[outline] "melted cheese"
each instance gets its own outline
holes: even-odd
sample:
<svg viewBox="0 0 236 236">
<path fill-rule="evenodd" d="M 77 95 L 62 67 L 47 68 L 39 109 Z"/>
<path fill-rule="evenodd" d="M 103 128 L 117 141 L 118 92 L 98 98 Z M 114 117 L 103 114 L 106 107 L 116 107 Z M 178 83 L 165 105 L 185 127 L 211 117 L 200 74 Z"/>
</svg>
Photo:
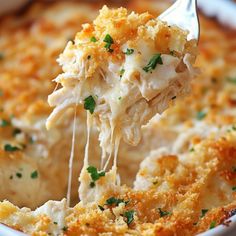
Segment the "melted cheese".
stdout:
<svg viewBox="0 0 236 236">
<path fill-rule="evenodd" d="M 85 202 L 91 201 L 97 198 L 98 188 L 88 190 L 90 177 L 87 171 L 89 164 L 88 156 L 89 142 L 89 128 L 93 123 L 98 128 L 100 145 L 102 149 L 101 168 L 106 171 L 112 158 L 114 159 L 112 169 L 106 173 L 103 183 L 105 190 L 111 185 L 107 182 L 112 181 L 112 185 L 115 185 L 117 172 L 117 157 L 120 138 L 132 145 L 137 145 L 141 138 L 141 127 L 147 123 L 156 113 L 160 114 L 167 108 L 173 97 L 185 95 L 189 90 L 190 82 L 194 72 L 192 65 L 196 56 L 196 41 L 187 41 L 187 32 L 175 27 L 169 27 L 166 23 L 155 19 L 147 13 L 139 15 L 135 13 L 128 14 L 126 9 L 122 8 L 111 10 L 105 6 L 92 24 L 85 24 L 82 31 L 76 35 L 74 43 L 69 42 L 58 60 L 64 72 L 54 80 L 63 86 L 51 94 L 48 99 L 50 106 L 55 106 L 54 110 L 47 120 L 47 127 L 50 128 L 66 109 L 78 104 L 83 104 L 87 96 L 92 96 L 96 104 L 95 109 L 92 115 L 88 114 L 88 136 L 84 164 L 80 178 L 81 185 L 79 191 L 80 199 Z M 95 42 L 90 41 L 95 36 Z"/>
</svg>

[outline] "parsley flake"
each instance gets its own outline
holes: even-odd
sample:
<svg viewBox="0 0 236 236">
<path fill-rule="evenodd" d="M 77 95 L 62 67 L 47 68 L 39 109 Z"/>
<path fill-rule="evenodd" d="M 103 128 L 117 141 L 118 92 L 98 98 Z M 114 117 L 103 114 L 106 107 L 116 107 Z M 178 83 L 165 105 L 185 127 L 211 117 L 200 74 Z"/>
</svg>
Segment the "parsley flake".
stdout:
<svg viewBox="0 0 236 236">
<path fill-rule="evenodd" d="M 233 186 L 232 189 L 232 191 L 236 191 L 236 186 Z"/>
<path fill-rule="evenodd" d="M 107 33 L 103 41 L 104 42 L 106 43 L 104 47 L 106 48 L 108 52 L 112 53 L 112 52 L 115 50 L 111 49 L 111 47 L 114 42 L 113 38 L 108 34 Z"/>
<path fill-rule="evenodd" d="M 66 226 L 65 225 L 62 229 L 64 232 L 68 230 L 68 227 Z"/>
<path fill-rule="evenodd" d="M 209 230 L 210 229 L 211 229 L 215 228 L 216 224 L 216 221 L 212 221 L 210 224 Z"/>
<path fill-rule="evenodd" d="M 203 218 L 205 215 L 209 210 L 207 209 L 203 209 L 201 210 L 201 214 L 200 218 Z"/>
<path fill-rule="evenodd" d="M 121 203 L 125 203 L 126 206 L 129 202 L 130 201 L 124 201 L 124 199 L 114 198 L 116 197 L 112 197 L 108 199 L 107 199 L 105 204 L 108 205 L 113 205 L 117 206 Z"/>
<path fill-rule="evenodd" d="M 189 151 L 190 152 L 194 152 L 196 150 L 192 147 Z"/>
<path fill-rule="evenodd" d="M 17 148 L 19 147 L 13 146 L 10 144 L 5 144 L 4 147 L 4 151 L 11 152 L 17 151 L 21 149 Z"/>
<path fill-rule="evenodd" d="M 129 210 L 131 211 L 126 211 L 124 214 L 125 219 L 126 217 L 126 221 L 127 225 L 129 225 L 133 222 L 134 218 L 134 215 L 135 211 L 133 210 Z"/>
<path fill-rule="evenodd" d="M 203 111 L 199 111 L 196 115 L 196 119 L 199 120 L 201 120 L 205 118 L 207 114 L 207 113 Z"/>
<path fill-rule="evenodd" d="M 0 125 L 0 127 L 5 127 L 10 125 L 11 123 L 8 121 L 4 119 L 2 119 Z"/>
<path fill-rule="evenodd" d="M 18 172 L 17 171 L 16 175 L 18 178 L 22 178 L 22 174 Z"/>
<path fill-rule="evenodd" d="M 105 172 L 103 171 L 98 172 L 96 167 L 92 166 L 89 166 L 87 169 L 88 173 L 89 173 L 92 180 L 91 184 L 90 182 L 90 186 L 92 189 L 95 185 L 95 182 L 101 177 L 105 176 Z"/>
<path fill-rule="evenodd" d="M 12 133 L 13 136 L 15 136 L 21 133 L 22 132 L 19 128 L 15 128 Z"/>
<path fill-rule="evenodd" d="M 236 131 L 236 126 L 234 124 L 232 127 L 233 132 L 234 131 Z"/>
<path fill-rule="evenodd" d="M 143 69 L 145 72 L 150 72 L 156 68 L 157 64 L 158 64 L 162 65 L 163 63 L 161 56 L 161 54 L 159 53 L 157 54 L 156 54 L 151 58 L 149 62 Z"/>
<path fill-rule="evenodd" d="M 121 79 L 124 73 L 125 73 L 125 69 L 123 68 L 119 71 L 120 77 Z"/>
<path fill-rule="evenodd" d="M 4 59 L 4 55 L 1 51 L 0 54 L 0 61 Z"/>
<path fill-rule="evenodd" d="M 97 40 L 94 36 L 90 38 L 90 42 L 97 42 Z"/>
<path fill-rule="evenodd" d="M 31 174 L 31 178 L 34 179 L 38 178 L 38 174 L 37 170 L 33 171 Z"/>
<path fill-rule="evenodd" d="M 98 205 L 98 208 L 102 211 L 104 211 L 106 209 L 100 205 Z"/>
<path fill-rule="evenodd" d="M 59 223 L 56 222 L 52 222 L 56 225 Z"/>
<path fill-rule="evenodd" d="M 236 84 L 236 76 L 235 78 L 229 77 L 228 76 L 227 81 L 230 83 Z"/>
<path fill-rule="evenodd" d="M 84 109 L 89 110 L 92 115 L 95 109 L 96 103 L 93 97 L 93 96 L 90 95 L 89 97 L 85 98 L 84 103 Z"/>
<path fill-rule="evenodd" d="M 162 217 L 167 216 L 171 214 L 170 212 L 166 211 L 164 211 L 160 208 L 158 208 L 158 210 L 161 218 Z"/>
<path fill-rule="evenodd" d="M 128 47 L 125 53 L 124 51 L 124 54 L 129 55 L 133 54 L 134 53 L 134 49 L 130 49 Z"/>
</svg>

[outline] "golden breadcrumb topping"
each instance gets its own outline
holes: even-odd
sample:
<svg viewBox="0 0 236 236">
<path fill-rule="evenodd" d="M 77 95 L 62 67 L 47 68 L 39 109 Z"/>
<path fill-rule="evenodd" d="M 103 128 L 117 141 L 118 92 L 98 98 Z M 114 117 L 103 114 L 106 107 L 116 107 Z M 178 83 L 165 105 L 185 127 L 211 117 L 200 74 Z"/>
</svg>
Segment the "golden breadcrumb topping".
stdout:
<svg viewBox="0 0 236 236">
<path fill-rule="evenodd" d="M 201 38 L 199 44 L 199 55 L 196 65 L 201 68 L 201 73 L 192 83 L 192 94 L 183 99 L 179 99 L 159 118 L 153 120 L 142 129 L 143 135 L 140 143 L 135 149 L 122 142 L 120 150 L 119 166 L 122 182 L 132 184 L 136 174 L 135 189 L 123 186 L 119 192 L 107 192 L 98 204 L 84 206 L 80 203 L 72 208 L 67 208 L 65 202 L 52 202 L 48 207 L 34 212 L 28 209 L 21 209 L 6 201 L 0 203 L 0 222 L 31 235 L 63 235 L 107 235 L 111 234 L 116 235 L 193 235 L 213 228 L 220 224 L 223 228 L 231 224 L 228 218 L 235 214 L 235 161 L 236 153 L 235 148 L 236 126 L 235 99 L 236 90 L 235 81 L 236 73 L 235 32 L 224 29 L 214 21 L 201 16 Z M 46 135 L 30 144 L 30 137 L 36 138 L 39 131 L 34 132 L 25 127 L 23 139 L 19 134 L 12 136 L 12 132 L 18 133 L 17 129 L 24 129 L 12 119 L 11 113 L 24 123 L 29 119 L 30 128 L 40 121 L 44 124 L 46 117 L 51 111 L 47 104 L 47 94 L 53 90 L 50 80 L 61 71 L 55 60 L 67 41 L 79 30 L 82 23 L 91 21 L 97 13 L 95 8 L 86 11 L 80 3 L 71 3 L 67 2 L 48 5 L 33 3 L 27 14 L 23 13 L 21 22 L 14 14 L 1 19 L 1 28 L 0 51 L 5 56 L 0 61 L 0 107 L 5 109 L 0 114 L 0 153 L 1 185 L 0 198 L 9 200 L 19 206 L 28 206 L 33 208 L 49 199 L 60 199 L 65 196 L 67 181 L 66 169 L 70 147 L 69 141 L 72 130 L 67 127 L 72 123 L 73 115 L 63 119 L 64 124 L 58 128 L 58 132 L 46 131 Z M 150 11 L 155 16 L 167 7 L 165 2 L 136 0 L 130 2 L 130 9 L 140 12 Z M 84 117 L 78 120 L 78 130 L 83 130 L 78 136 L 79 153 L 81 162 L 83 149 L 85 142 L 85 126 Z M 48 143 L 49 138 L 59 137 L 59 141 L 49 148 Z M 4 144 L 12 144 L 7 149 L 16 147 L 21 150 L 8 152 L 4 150 Z M 27 57 L 32 51 L 36 54 L 30 59 L 21 61 L 19 55 Z M 95 148 L 92 152 L 98 164 L 99 151 Z M 96 135 L 92 134 L 91 146 L 96 147 Z M 57 48 L 49 47 L 44 43 L 52 41 Z M 45 159 L 42 153 L 42 145 L 48 152 Z M 38 170 L 38 178 L 32 179 L 31 174 Z M 77 166 L 74 176 L 77 183 Z M 53 214 L 47 209 L 57 209 Z M 36 39 L 40 41 L 36 48 Z M 84 111 L 79 111 L 80 118 Z M 23 171 L 18 168 L 23 165 Z M 128 217 L 131 221 L 128 226 Z M 63 131 L 63 136 L 58 135 Z M 39 196 L 37 202 L 35 196 Z"/>
</svg>

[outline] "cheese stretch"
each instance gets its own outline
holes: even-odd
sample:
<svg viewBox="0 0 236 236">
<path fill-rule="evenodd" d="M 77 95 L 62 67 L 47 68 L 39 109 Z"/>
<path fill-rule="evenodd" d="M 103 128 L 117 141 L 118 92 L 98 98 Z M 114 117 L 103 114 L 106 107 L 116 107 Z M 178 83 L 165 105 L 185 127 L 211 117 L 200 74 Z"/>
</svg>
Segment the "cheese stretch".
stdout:
<svg viewBox="0 0 236 236">
<path fill-rule="evenodd" d="M 81 32 L 77 33 L 74 42 L 70 41 L 58 59 L 63 71 L 55 80 L 61 87 L 53 92 L 48 99 L 50 105 L 55 107 L 47 121 L 47 127 L 51 128 L 59 117 L 69 108 L 82 104 L 88 112 L 89 126 L 94 125 L 99 129 L 99 139 L 102 152 L 101 170 L 106 171 L 112 158 L 114 160 L 110 171 L 105 174 L 102 183 L 98 181 L 92 189 L 89 185 L 90 175 L 87 170 L 89 166 L 88 154 L 85 157 L 84 166 L 81 173 L 79 195 L 82 202 L 92 202 L 101 196 L 104 191 L 115 188 L 117 178 L 116 159 L 120 138 L 130 145 L 137 145 L 141 138 L 141 127 L 147 123 L 157 113 L 161 114 L 175 98 L 186 94 L 189 90 L 191 78 L 194 74 L 193 64 L 196 57 L 196 40 L 187 41 L 187 33 L 179 28 L 160 21 L 147 13 L 137 14 L 133 12 L 129 14 L 125 8 L 108 9 L 105 5 L 101 10 L 99 15 L 92 24 L 84 24 Z"/>
</svg>

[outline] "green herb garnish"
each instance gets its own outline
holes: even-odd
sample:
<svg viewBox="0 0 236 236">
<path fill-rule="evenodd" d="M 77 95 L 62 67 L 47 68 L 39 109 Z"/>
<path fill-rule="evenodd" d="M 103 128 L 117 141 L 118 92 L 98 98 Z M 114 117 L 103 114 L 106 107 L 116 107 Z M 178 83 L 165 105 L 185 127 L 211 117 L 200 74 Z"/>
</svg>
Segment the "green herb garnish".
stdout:
<svg viewBox="0 0 236 236">
<path fill-rule="evenodd" d="M 90 38 L 90 42 L 97 42 L 97 40 L 94 36 Z"/>
<path fill-rule="evenodd" d="M 142 69 L 146 72 L 150 72 L 155 69 L 157 64 L 158 64 L 162 65 L 163 63 L 161 56 L 161 54 L 159 53 L 157 54 L 156 54 L 152 57 L 147 65 L 148 66 L 146 66 Z"/>
<path fill-rule="evenodd" d="M 232 191 L 236 191 L 236 186 L 233 186 L 232 189 Z"/>
<path fill-rule="evenodd" d="M 124 73 L 125 73 L 125 69 L 123 68 L 119 71 L 120 77 L 121 79 Z"/>
<path fill-rule="evenodd" d="M 18 172 L 17 171 L 16 175 L 18 178 L 22 178 L 22 174 Z"/>
<path fill-rule="evenodd" d="M 131 211 L 126 211 L 124 214 L 125 219 L 126 217 L 126 223 L 129 225 L 132 223 L 134 219 L 134 215 L 135 211 L 133 210 L 129 210 Z"/>
<path fill-rule="evenodd" d="M 215 228 L 216 224 L 216 221 L 212 221 L 210 224 L 209 230 L 210 229 L 211 229 Z"/>
<path fill-rule="evenodd" d="M 5 127 L 10 125 L 11 123 L 8 121 L 4 119 L 2 119 L 0 123 L 0 127 Z"/>
<path fill-rule="evenodd" d="M 235 78 L 229 77 L 228 76 L 227 81 L 230 83 L 236 84 L 236 76 Z"/>
<path fill-rule="evenodd" d="M 21 149 L 15 146 L 10 145 L 12 144 L 5 144 L 4 146 L 4 150 L 10 152 L 12 152 L 20 150 Z"/>
<path fill-rule="evenodd" d="M 189 151 L 190 152 L 194 152 L 196 150 L 192 147 Z"/>
<path fill-rule="evenodd" d="M 4 55 L 1 51 L 0 53 L 0 60 L 3 60 L 4 59 Z"/>
<path fill-rule="evenodd" d="M 201 210 L 201 214 L 200 218 L 203 218 L 205 215 L 209 210 L 207 209 L 203 209 Z"/>
<path fill-rule="evenodd" d="M 68 229 L 67 225 L 66 227 L 65 225 L 62 229 L 63 231 L 67 231 Z"/>
<path fill-rule="evenodd" d="M 37 170 L 33 171 L 31 174 L 31 178 L 34 179 L 38 178 L 38 174 Z"/>
<path fill-rule="evenodd" d="M 14 135 L 12 136 L 16 136 L 16 135 L 21 133 L 22 131 L 20 129 L 16 128 L 14 129 L 12 134 Z"/>
<path fill-rule="evenodd" d="M 126 206 L 129 202 L 130 201 L 124 201 L 124 199 L 114 198 L 116 197 L 112 197 L 108 199 L 107 199 L 105 204 L 108 205 L 113 205 L 117 206 L 121 203 L 125 203 Z"/>
<path fill-rule="evenodd" d="M 166 211 L 164 211 L 160 208 L 158 208 L 158 210 L 161 218 L 162 217 L 167 216 L 171 214 L 170 212 Z"/>
<path fill-rule="evenodd" d="M 203 111 L 199 111 L 196 115 L 196 119 L 199 120 L 201 120 L 205 118 L 207 114 L 207 113 Z"/>
<path fill-rule="evenodd" d="M 176 99 L 176 96 L 174 96 L 171 98 L 172 100 Z"/>
<path fill-rule="evenodd" d="M 232 127 L 233 132 L 234 131 L 236 131 L 236 126 L 234 124 Z"/>
<path fill-rule="evenodd" d="M 114 42 L 114 41 L 110 35 L 108 34 L 107 34 L 104 39 L 104 40 L 102 41 L 106 43 L 104 47 L 106 48 L 108 52 L 112 53 L 112 52 L 115 50 L 111 49 L 111 47 Z"/>
<path fill-rule="evenodd" d="M 90 186 L 92 189 L 95 185 L 95 182 L 101 177 L 105 176 L 105 172 L 103 171 L 98 172 L 96 167 L 90 166 L 87 168 L 88 173 L 89 173 L 92 180 L 91 184 L 90 182 Z"/>
<path fill-rule="evenodd" d="M 96 103 L 93 97 L 93 96 L 90 95 L 89 97 L 85 98 L 84 103 L 84 109 L 89 110 L 92 115 L 95 109 Z"/>
<path fill-rule="evenodd" d="M 135 49 L 131 49 L 127 48 L 126 52 L 124 52 L 124 54 L 129 55 L 133 54 L 134 50 Z"/>
<path fill-rule="evenodd" d="M 56 225 L 59 223 L 56 222 L 52 222 Z"/>
<path fill-rule="evenodd" d="M 104 211 L 106 209 L 100 205 L 98 205 L 98 208 L 102 211 Z"/>
</svg>

